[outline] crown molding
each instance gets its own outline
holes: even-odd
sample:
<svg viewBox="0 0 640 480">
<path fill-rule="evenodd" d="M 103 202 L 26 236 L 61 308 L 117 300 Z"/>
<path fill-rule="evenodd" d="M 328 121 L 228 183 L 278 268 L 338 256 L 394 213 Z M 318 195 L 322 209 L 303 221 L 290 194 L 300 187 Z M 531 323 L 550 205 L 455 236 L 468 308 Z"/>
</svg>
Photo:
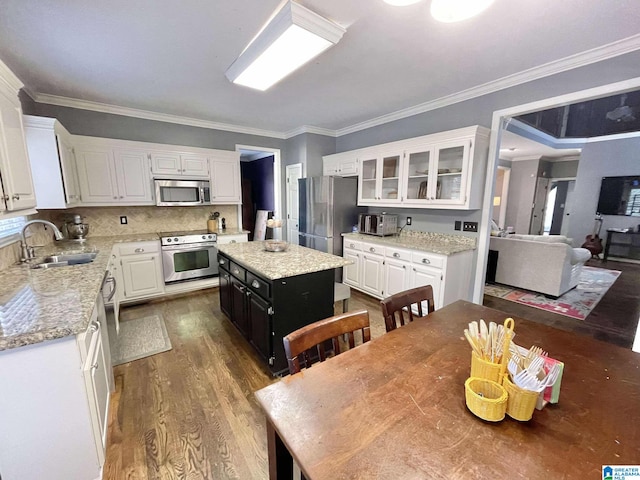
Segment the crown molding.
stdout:
<svg viewBox="0 0 640 480">
<path fill-rule="evenodd" d="M 309 126 L 305 125 L 289 131 L 284 134 L 284 138 L 287 139 L 294 137 L 298 135 L 307 133 L 314 134 L 322 135 L 332 137 L 337 137 L 337 133 L 336 130 L 327 129 L 319 127 Z"/>
<path fill-rule="evenodd" d="M 1 81 L 14 91 L 16 95 L 20 89 L 24 86 L 20 80 L 7 66 L 1 59 L 0 61 L 0 81 Z"/>
<path fill-rule="evenodd" d="M 384 115 L 347 127 L 337 130 L 338 137 L 391 122 L 437 109 L 499 91 L 535 80 L 591 64 L 638 50 L 640 46 L 640 34 L 638 34 L 618 41 L 531 68 L 502 78 L 421 104 Z"/>
<path fill-rule="evenodd" d="M 285 139 L 284 133 L 279 132 L 210 121 L 162 113 L 83 100 L 60 96 L 44 94 L 35 94 L 35 96 L 30 95 L 36 102 L 112 114 L 157 121 L 232 132 L 253 135 L 262 136 L 281 139 Z"/>
</svg>

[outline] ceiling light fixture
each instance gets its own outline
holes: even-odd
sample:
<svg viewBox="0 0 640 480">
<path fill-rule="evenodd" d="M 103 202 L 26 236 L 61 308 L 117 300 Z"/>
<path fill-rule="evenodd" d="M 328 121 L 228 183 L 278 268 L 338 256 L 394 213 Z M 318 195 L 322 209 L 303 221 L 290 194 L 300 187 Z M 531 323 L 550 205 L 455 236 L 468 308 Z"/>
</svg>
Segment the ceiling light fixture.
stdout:
<svg viewBox="0 0 640 480">
<path fill-rule="evenodd" d="M 310 60 L 338 42 L 347 30 L 298 4 L 289 0 L 271 19 L 226 71 L 227 78 L 234 83 L 264 91 Z"/>
<path fill-rule="evenodd" d="M 406 6 L 411 5 L 417 3 L 422 0 L 382 0 L 386 3 L 395 6 Z"/>
<path fill-rule="evenodd" d="M 431 7 L 431 14 L 436 20 L 447 23 L 462 21 L 478 14 L 490 6 L 494 0 L 432 0 Z"/>
</svg>

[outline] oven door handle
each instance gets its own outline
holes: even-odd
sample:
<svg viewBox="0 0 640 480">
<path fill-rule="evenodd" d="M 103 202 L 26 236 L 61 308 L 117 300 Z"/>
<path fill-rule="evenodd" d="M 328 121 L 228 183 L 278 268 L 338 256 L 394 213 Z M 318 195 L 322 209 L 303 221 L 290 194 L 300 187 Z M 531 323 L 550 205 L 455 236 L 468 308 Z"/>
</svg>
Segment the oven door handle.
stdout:
<svg viewBox="0 0 640 480">
<path fill-rule="evenodd" d="M 163 246 L 160 248 L 164 251 L 192 251 L 203 250 L 213 248 L 217 250 L 217 247 L 215 243 L 210 243 L 204 244 L 197 244 L 179 245 L 181 244 L 167 246 Z"/>
</svg>

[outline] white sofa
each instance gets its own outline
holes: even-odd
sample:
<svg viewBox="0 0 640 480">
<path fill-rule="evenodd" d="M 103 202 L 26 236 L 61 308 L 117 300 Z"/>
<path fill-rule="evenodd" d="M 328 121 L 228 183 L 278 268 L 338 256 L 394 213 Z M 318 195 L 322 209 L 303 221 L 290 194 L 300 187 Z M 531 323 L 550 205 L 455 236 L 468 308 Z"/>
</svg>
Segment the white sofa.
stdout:
<svg viewBox="0 0 640 480">
<path fill-rule="evenodd" d="M 559 235 L 544 236 L 530 235 L 511 235 L 507 237 L 490 237 L 490 249 L 498 252 L 495 282 L 540 293 L 554 297 L 558 297 L 576 286 L 584 263 L 591 258 L 591 254 L 587 249 L 579 248 L 572 248 L 570 239 Z"/>
</svg>

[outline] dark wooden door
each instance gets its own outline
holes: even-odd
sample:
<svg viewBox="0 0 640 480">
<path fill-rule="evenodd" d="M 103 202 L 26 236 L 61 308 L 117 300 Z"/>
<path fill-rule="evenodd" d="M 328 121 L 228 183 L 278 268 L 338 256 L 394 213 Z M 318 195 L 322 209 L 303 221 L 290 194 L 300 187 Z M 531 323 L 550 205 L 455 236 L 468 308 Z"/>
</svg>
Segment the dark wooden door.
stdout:
<svg viewBox="0 0 640 480">
<path fill-rule="evenodd" d="M 227 317 L 231 319 L 233 315 L 232 312 L 232 294 L 231 277 L 230 273 L 226 271 L 221 269 L 219 278 L 220 282 L 219 286 L 220 296 L 220 306 L 221 310 Z"/>
<path fill-rule="evenodd" d="M 272 332 L 271 325 L 270 304 L 255 293 L 249 292 L 248 301 L 248 316 L 251 330 L 250 341 L 251 343 L 265 360 L 268 360 L 271 355 L 271 350 Z"/>
<path fill-rule="evenodd" d="M 242 334 L 247 338 L 249 337 L 249 327 L 246 304 L 246 287 L 238 280 L 231 275 L 231 309 L 232 313 L 231 320 Z"/>
</svg>

